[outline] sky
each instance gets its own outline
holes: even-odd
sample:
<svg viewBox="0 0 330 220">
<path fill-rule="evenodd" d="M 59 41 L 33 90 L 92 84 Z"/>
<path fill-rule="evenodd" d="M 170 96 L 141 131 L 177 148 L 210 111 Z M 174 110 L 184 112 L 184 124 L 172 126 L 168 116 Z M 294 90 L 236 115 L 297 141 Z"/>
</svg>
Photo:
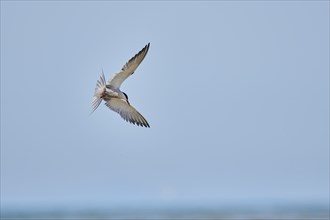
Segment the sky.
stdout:
<svg viewBox="0 0 330 220">
<path fill-rule="evenodd" d="M 160 1 L 67 1 L 1 1 L 1 209 L 31 205 L 55 207 L 59 205 L 72 206 L 173 204 L 196 205 L 200 204 L 299 203 L 329 204 L 329 1 Z M 130 102 L 149 122 L 151 128 L 143 128 L 127 123 L 103 104 L 90 116 L 91 103 L 96 83 L 103 69 L 107 80 L 149 42 L 150 46 L 148 54 L 135 73 L 124 82 L 121 89 L 128 94 Z"/>
</svg>

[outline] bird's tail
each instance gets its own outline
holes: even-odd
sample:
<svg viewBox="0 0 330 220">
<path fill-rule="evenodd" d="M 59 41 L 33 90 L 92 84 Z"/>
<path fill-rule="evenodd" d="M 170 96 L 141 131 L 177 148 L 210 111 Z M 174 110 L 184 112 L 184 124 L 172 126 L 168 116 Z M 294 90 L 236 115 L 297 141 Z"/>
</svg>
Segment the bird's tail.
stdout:
<svg viewBox="0 0 330 220">
<path fill-rule="evenodd" d="M 106 87 L 106 82 L 104 74 L 102 69 L 102 75 L 101 75 L 99 80 L 97 80 L 97 82 L 96 86 L 95 91 L 92 102 L 92 110 L 91 114 L 97 109 L 100 104 L 102 100 L 101 96 L 104 91 Z"/>
</svg>

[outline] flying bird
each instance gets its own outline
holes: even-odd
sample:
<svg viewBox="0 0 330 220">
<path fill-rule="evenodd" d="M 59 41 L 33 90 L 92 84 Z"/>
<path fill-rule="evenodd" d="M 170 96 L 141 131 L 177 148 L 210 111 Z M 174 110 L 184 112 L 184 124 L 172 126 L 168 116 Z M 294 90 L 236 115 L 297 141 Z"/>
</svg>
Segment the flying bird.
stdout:
<svg viewBox="0 0 330 220">
<path fill-rule="evenodd" d="M 96 110 L 102 101 L 103 100 L 105 101 L 105 105 L 111 109 L 119 114 L 122 118 L 128 122 L 135 124 L 139 126 L 150 127 L 146 119 L 132 106 L 128 100 L 127 94 L 121 91 L 120 88 L 121 84 L 131 75 L 133 74 L 139 65 L 145 57 L 149 49 L 150 43 L 148 43 L 145 47 L 134 56 L 122 67 L 120 71 L 115 74 L 110 80 L 106 81 L 104 74 L 102 69 L 102 74 L 97 82 L 93 99 L 92 104 L 92 113 Z"/>
</svg>

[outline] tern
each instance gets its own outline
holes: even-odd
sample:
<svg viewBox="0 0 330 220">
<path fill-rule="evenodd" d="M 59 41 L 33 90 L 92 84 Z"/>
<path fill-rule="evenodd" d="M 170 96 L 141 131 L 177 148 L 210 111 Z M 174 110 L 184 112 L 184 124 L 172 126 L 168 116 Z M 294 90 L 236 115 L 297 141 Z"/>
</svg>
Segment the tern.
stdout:
<svg viewBox="0 0 330 220">
<path fill-rule="evenodd" d="M 92 105 L 92 113 L 96 110 L 102 101 L 103 99 L 107 107 L 116 112 L 126 121 L 139 126 L 150 127 L 146 119 L 132 106 L 128 100 L 127 94 L 121 91 L 120 88 L 121 84 L 131 75 L 133 74 L 139 65 L 145 57 L 149 49 L 150 43 L 148 43 L 145 47 L 134 56 L 122 67 L 120 71 L 115 74 L 110 80 L 106 81 L 104 76 L 103 69 L 99 80 L 97 82 L 93 98 Z"/>
</svg>

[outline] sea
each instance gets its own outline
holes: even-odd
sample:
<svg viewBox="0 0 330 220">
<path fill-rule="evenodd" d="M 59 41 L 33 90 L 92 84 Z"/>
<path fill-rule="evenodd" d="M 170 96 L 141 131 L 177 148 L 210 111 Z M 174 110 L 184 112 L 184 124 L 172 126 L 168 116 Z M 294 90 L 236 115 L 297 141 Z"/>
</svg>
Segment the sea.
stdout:
<svg viewBox="0 0 330 220">
<path fill-rule="evenodd" d="M 59 220 L 63 219 L 72 220 L 104 220 L 108 219 L 119 220 L 129 219 L 145 220 L 149 219 L 166 220 L 221 220 L 291 220 L 329 220 L 329 209 L 328 205 L 301 205 L 297 206 L 287 205 L 280 205 L 278 206 L 240 206 L 186 207 L 112 207 L 74 208 L 57 207 L 37 210 L 37 208 L 31 209 L 18 208 L 2 209 L 1 212 L 1 220 Z"/>
</svg>

